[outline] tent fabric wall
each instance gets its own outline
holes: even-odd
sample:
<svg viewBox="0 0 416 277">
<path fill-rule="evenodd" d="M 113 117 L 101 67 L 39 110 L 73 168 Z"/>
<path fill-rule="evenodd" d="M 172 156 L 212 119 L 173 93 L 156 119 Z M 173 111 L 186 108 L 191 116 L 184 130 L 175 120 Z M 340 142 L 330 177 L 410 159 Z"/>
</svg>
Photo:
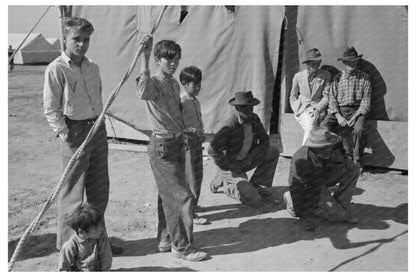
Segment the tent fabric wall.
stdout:
<svg viewBox="0 0 416 277">
<path fill-rule="evenodd" d="M 28 37 L 17 53 L 15 54 L 14 63 L 17 64 L 45 64 L 49 63 L 53 60 L 60 55 L 60 51 L 56 49 L 39 33 L 31 33 Z M 27 34 L 19 33 L 8 33 L 8 39 L 9 45 L 12 45 L 13 49 L 17 49 L 17 48 L 24 39 Z"/>
<path fill-rule="evenodd" d="M 154 35 L 154 44 L 161 39 L 172 39 L 179 43 L 182 49 L 182 58 L 175 76 L 178 80 L 180 70 L 186 66 L 193 65 L 198 66 L 203 73 L 202 89 L 199 97 L 206 133 L 212 133 L 226 117 L 234 111 L 228 103 L 236 91 L 249 90 L 262 102 L 255 109 L 267 129 L 270 123 L 271 106 L 277 68 L 280 34 L 284 10 L 284 6 L 236 6 L 234 13 L 230 12 L 223 6 L 187 6 L 188 14 L 180 24 L 181 6 L 169 6 L 164 15 L 158 29 Z M 96 31 L 92 37 L 88 56 L 99 64 L 103 81 L 103 93 L 105 99 L 118 83 L 132 59 L 140 40 L 149 30 L 159 13 L 162 6 L 73 6 L 73 15 L 86 17 L 92 22 Z M 136 97 L 135 77 L 140 73 L 140 60 L 131 79 L 126 83 L 110 109 L 110 113 L 136 129 L 144 131 L 149 129 L 145 113 L 145 104 Z M 155 69 L 152 57 L 150 66 L 151 70 Z"/>
<path fill-rule="evenodd" d="M 408 33 L 407 10 L 406 6 L 287 6 L 285 12 L 287 19 L 287 29 L 284 40 L 283 79 L 281 86 L 281 100 L 280 131 L 285 154 L 290 156 L 296 151 L 300 142 L 296 138 L 304 132 L 295 121 L 289 103 L 289 96 L 293 75 L 305 67 L 301 63 L 304 58 L 304 52 L 311 48 L 319 48 L 322 54 L 322 65 L 329 65 L 332 71 L 343 70 L 343 64 L 336 59 L 342 56 L 345 46 L 354 46 L 359 53 L 363 55 L 363 59 L 359 62 L 358 67 L 369 74 L 372 82 L 372 103 L 367 126 L 368 130 L 365 145 L 367 151 L 364 156 L 365 164 L 384 167 L 407 168 L 407 150 L 408 92 Z"/>
<path fill-rule="evenodd" d="M 305 51 L 314 47 L 320 49 L 323 56 L 322 65 L 330 65 L 342 71 L 343 65 L 337 58 L 341 56 L 346 46 L 354 46 L 359 53 L 364 55 L 359 65 L 361 69 L 369 74 L 373 84 L 373 98 L 370 115 L 371 119 L 407 122 L 408 118 L 408 111 L 407 107 L 408 99 L 407 89 L 408 79 L 408 41 L 407 8 L 402 6 L 293 6 L 286 9 L 286 13 L 291 29 L 285 48 L 285 73 L 287 78 L 286 83 L 286 92 L 290 91 L 291 79 L 296 72 L 302 69 L 301 63 Z M 286 104 L 285 111 L 291 111 Z M 285 103 L 287 104 L 287 94 Z"/>
</svg>

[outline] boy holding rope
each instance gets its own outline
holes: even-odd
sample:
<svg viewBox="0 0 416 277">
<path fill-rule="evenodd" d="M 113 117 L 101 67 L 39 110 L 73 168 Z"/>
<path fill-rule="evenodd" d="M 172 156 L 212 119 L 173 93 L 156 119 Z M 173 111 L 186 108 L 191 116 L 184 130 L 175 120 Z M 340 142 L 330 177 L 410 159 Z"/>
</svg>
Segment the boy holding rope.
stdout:
<svg viewBox="0 0 416 277">
<path fill-rule="evenodd" d="M 84 18 L 70 17 L 65 20 L 63 29 L 65 50 L 61 55 L 49 64 L 45 72 L 45 79 L 43 96 L 44 104 L 44 114 L 49 124 L 61 140 L 60 145 L 64 168 L 85 139 L 103 109 L 101 90 L 102 90 L 101 80 L 98 66 L 85 56 L 89 46 L 90 37 L 94 30 L 92 24 Z M 103 123 L 99 128 L 95 136 L 85 147 L 84 151 L 71 170 L 60 192 L 58 215 L 57 248 L 61 249 L 63 243 L 69 239 L 74 232 L 69 223 L 72 214 L 85 202 L 95 206 L 103 216 L 107 206 L 109 195 L 108 154 L 108 147 L 106 129 Z M 123 250 L 118 247 L 112 247 L 113 254 L 120 254 Z M 100 222 L 105 230 L 104 217 Z"/>
<path fill-rule="evenodd" d="M 137 79 L 137 95 L 139 99 L 146 101 L 146 108 L 147 116 L 152 132 L 148 147 L 148 154 L 158 190 L 158 248 L 160 252 L 172 252 L 175 257 L 191 261 L 200 261 L 208 257 L 207 253 L 196 249 L 192 246 L 193 240 L 193 197 L 185 176 L 185 160 L 183 131 L 184 127 L 184 121 L 181 109 L 180 98 L 180 88 L 178 82 L 172 77 L 178 66 L 181 55 L 181 47 L 172 40 L 163 40 L 157 43 L 154 48 L 154 56 L 157 67 L 155 74 L 150 77 L 149 62 L 153 39 L 151 35 L 147 35 L 142 39 L 143 51 L 141 74 Z"/>
</svg>

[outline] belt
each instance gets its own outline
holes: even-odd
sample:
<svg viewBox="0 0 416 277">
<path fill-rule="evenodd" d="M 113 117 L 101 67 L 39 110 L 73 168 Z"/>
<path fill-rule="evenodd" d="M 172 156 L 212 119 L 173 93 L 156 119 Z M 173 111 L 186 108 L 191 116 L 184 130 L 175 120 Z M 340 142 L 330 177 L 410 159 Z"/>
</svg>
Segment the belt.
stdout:
<svg viewBox="0 0 416 277">
<path fill-rule="evenodd" d="M 87 119 L 83 120 L 75 120 L 69 119 L 67 116 L 66 119 L 67 123 L 72 124 L 78 124 L 89 125 L 93 125 L 98 118 Z"/>
<path fill-rule="evenodd" d="M 153 135 L 158 138 L 176 138 L 182 136 L 182 132 L 174 133 L 155 133 L 154 131 Z"/>
</svg>

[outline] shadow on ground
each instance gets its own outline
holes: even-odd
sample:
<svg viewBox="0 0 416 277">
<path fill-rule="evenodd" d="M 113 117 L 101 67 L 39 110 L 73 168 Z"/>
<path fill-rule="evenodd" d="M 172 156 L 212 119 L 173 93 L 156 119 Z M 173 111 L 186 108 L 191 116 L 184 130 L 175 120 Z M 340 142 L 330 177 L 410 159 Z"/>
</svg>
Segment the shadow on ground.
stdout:
<svg viewBox="0 0 416 277">
<path fill-rule="evenodd" d="M 32 258 L 36 258 L 46 256 L 58 251 L 56 248 L 56 233 L 49 233 L 36 236 L 30 236 L 27 241 L 23 246 L 17 260 L 24 260 Z M 8 260 L 10 260 L 20 239 L 16 240 L 10 241 L 8 243 Z"/>
</svg>

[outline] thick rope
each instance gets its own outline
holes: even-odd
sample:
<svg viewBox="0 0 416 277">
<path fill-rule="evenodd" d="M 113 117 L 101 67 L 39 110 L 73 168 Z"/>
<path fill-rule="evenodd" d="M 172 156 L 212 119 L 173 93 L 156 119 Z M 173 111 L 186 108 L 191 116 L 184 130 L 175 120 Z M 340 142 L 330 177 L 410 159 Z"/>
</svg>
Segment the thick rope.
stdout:
<svg viewBox="0 0 416 277">
<path fill-rule="evenodd" d="M 38 24 L 45 15 L 47 12 L 52 6 L 48 6 L 48 7 L 31 29 L 23 40 L 8 59 L 8 64 L 13 59 L 15 55 L 19 50 L 22 46 L 23 44 L 29 36 L 33 31 Z"/>
<path fill-rule="evenodd" d="M 89 132 L 85 140 L 84 141 L 74 154 L 71 159 L 68 163 L 60 180 L 58 184 L 55 188 L 42 209 L 26 230 L 20 240 L 16 247 L 12 257 L 8 265 L 8 270 L 11 271 L 12 270 L 17 259 L 22 250 L 23 246 L 27 239 L 33 231 L 37 226 L 39 222 L 42 217 L 47 211 L 56 198 L 60 190 L 70 171 L 75 163 L 79 158 L 85 147 L 96 133 L 103 122 L 104 122 L 106 110 L 107 111 L 119 92 L 122 86 L 131 74 L 137 62 L 137 61 L 143 50 L 143 44 L 140 44 L 132 62 L 123 77 L 119 84 L 109 97 L 100 115 Z M 167 6 L 163 6 L 157 19 L 155 23 L 150 30 L 150 34 L 154 33 L 159 25 Z"/>
</svg>

